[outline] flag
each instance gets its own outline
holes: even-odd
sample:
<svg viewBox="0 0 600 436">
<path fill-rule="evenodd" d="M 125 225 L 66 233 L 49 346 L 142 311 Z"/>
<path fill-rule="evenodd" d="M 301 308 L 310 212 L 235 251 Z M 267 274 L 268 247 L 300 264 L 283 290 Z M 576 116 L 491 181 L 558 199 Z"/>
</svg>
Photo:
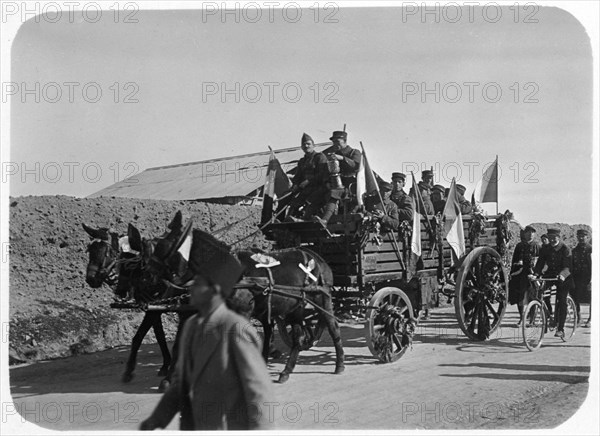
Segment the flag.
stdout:
<svg viewBox="0 0 600 436">
<path fill-rule="evenodd" d="M 443 214 L 445 219 L 444 224 L 444 235 L 457 258 L 459 260 L 466 251 L 463 226 L 462 216 L 456 190 L 456 185 L 455 178 L 453 178 Z"/>
<path fill-rule="evenodd" d="M 291 188 L 291 183 L 287 175 L 282 168 L 272 149 L 271 150 L 266 177 L 266 181 L 264 186 L 263 205 L 261 217 L 261 223 L 265 223 L 271 220 L 273 216 L 273 204 L 275 199 L 279 198 Z"/>
<path fill-rule="evenodd" d="M 413 214 L 411 244 L 411 251 L 417 256 L 421 256 L 421 229 L 420 227 L 421 217 L 417 207 L 413 208 Z M 414 189 L 412 194 L 413 200 L 416 205 L 417 203 L 416 192 L 418 192 L 418 189 Z M 413 180 L 414 182 L 414 175 Z"/>
<path fill-rule="evenodd" d="M 361 162 L 359 170 L 357 176 L 357 198 L 358 204 L 362 206 L 364 203 L 363 194 L 370 194 L 374 192 L 379 191 L 378 188 L 377 177 L 371 168 L 368 161 L 363 147 L 361 142 L 362 153 L 361 158 Z"/>
<path fill-rule="evenodd" d="M 498 158 L 496 157 L 495 161 L 489 166 L 483 174 L 481 179 L 477 184 L 473 195 L 473 199 L 481 203 L 492 202 L 498 202 Z"/>
</svg>

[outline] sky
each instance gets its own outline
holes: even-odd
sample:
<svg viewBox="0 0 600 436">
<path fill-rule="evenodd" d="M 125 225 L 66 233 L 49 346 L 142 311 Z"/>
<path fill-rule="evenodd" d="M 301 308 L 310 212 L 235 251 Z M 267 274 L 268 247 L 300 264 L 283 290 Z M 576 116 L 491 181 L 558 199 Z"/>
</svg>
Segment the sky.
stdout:
<svg viewBox="0 0 600 436">
<path fill-rule="evenodd" d="M 541 3 L 500 7 L 432 7 L 428 13 L 411 2 L 408 7 L 347 8 L 331 2 L 299 10 L 284 2 L 286 9 L 258 10 L 251 5 L 228 14 L 211 1 L 198 10 L 106 9 L 99 15 L 93 11 L 43 15 L 23 23 L 11 44 L 9 82 L 3 82 L 3 99 L 10 103 L 9 156 L 3 155 L 2 176 L 11 196 L 34 195 L 86 196 L 147 168 L 216 158 L 300 145 L 303 131 L 319 142 L 327 141 L 333 130 L 341 130 L 345 123 L 350 146 L 363 144 L 372 168 L 387 179 L 396 171 L 419 174 L 422 169 L 435 168 L 435 181 L 448 187 L 453 177 L 467 188 L 468 197 L 487 166 L 498 156 L 500 169 L 498 209 L 510 209 L 522 225 L 534 222 L 592 223 L 593 149 L 593 60 L 589 32 L 570 12 Z"/>
</svg>

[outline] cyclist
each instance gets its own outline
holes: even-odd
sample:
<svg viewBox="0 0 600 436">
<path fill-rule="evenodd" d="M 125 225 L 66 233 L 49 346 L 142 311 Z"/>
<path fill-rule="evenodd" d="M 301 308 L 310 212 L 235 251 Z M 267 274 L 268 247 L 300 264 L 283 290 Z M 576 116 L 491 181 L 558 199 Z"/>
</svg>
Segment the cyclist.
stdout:
<svg viewBox="0 0 600 436">
<path fill-rule="evenodd" d="M 555 337 L 564 338 L 564 326 L 567 313 L 567 297 L 568 293 L 573 291 L 574 285 L 571 275 L 572 262 L 571 251 L 560 239 L 560 230 L 552 228 L 547 231 L 549 244 L 541 247 L 539 257 L 534 268 L 534 274 L 529 276 L 530 279 L 534 279 L 541 275 L 544 267 L 547 266 L 547 270 L 544 272 L 543 277 L 548 278 L 557 278 L 556 306 L 555 317 L 557 324 L 557 329 L 555 333 Z"/>
</svg>

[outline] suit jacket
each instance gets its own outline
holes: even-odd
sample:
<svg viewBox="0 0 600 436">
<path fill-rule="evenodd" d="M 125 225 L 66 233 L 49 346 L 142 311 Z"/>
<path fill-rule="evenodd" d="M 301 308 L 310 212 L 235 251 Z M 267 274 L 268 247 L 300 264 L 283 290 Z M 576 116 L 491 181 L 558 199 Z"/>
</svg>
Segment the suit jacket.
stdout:
<svg viewBox="0 0 600 436">
<path fill-rule="evenodd" d="M 154 411 L 152 417 L 162 428 L 166 427 L 177 412 L 181 410 L 181 430 L 236 430 L 265 429 L 269 427 L 268 411 L 264 403 L 274 400 L 271 394 L 271 383 L 264 360 L 260 352 L 261 342 L 255 329 L 249 321 L 232 311 L 222 304 L 204 319 L 195 314 L 185 323 L 180 343 L 180 356 L 172 379 L 172 383 Z"/>
</svg>

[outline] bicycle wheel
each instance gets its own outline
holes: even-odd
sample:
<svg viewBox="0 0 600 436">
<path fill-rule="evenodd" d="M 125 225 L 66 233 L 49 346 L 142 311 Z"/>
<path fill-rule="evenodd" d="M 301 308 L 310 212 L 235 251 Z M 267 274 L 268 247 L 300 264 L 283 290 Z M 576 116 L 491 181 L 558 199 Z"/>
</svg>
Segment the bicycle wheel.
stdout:
<svg viewBox="0 0 600 436">
<path fill-rule="evenodd" d="M 546 315 L 541 303 L 537 300 L 532 300 L 526 307 L 523 314 L 522 333 L 524 342 L 529 351 L 536 351 L 541 345 L 545 331 L 546 319 Z"/>
<path fill-rule="evenodd" d="M 567 296 L 567 312 L 565 320 L 564 329 L 564 337 L 561 339 L 565 342 L 569 341 L 573 336 L 577 328 L 577 322 L 578 322 L 575 302 L 574 301 L 571 296 Z"/>
</svg>

